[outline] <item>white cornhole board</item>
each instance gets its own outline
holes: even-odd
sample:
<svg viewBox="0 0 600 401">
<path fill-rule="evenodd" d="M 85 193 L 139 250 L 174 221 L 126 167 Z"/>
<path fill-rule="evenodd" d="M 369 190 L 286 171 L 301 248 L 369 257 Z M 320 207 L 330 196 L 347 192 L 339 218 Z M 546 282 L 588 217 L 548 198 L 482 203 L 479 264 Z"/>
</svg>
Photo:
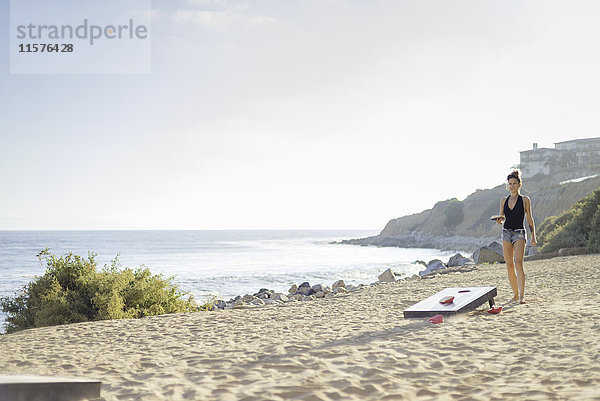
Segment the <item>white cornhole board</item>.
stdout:
<svg viewBox="0 0 600 401">
<path fill-rule="evenodd" d="M 48 376 L 4 375 L 0 375 L 0 400 L 5 401 L 54 401 L 58 400 L 63 401 L 71 401 L 92 400 L 100 398 L 101 382 L 97 380 L 89 379 L 56 377 Z"/>
<path fill-rule="evenodd" d="M 490 308 L 494 303 L 493 299 L 497 294 L 497 287 L 460 287 L 458 288 L 447 288 L 411 306 L 404 311 L 404 318 L 427 317 L 438 315 L 448 315 L 467 312 L 475 309 L 486 302 L 490 302 Z M 447 296 L 455 296 L 454 301 L 449 304 L 442 304 L 438 301 Z"/>
</svg>

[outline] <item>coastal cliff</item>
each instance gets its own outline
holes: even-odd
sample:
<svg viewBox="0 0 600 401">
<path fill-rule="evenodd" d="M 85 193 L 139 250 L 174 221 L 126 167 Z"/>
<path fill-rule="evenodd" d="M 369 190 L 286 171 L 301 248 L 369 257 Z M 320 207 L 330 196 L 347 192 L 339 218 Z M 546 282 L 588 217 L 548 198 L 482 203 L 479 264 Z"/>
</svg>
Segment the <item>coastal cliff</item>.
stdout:
<svg viewBox="0 0 600 401">
<path fill-rule="evenodd" d="M 508 195 L 504 184 L 490 189 L 478 190 L 463 200 L 452 199 L 438 202 L 430 209 L 414 214 L 393 219 L 388 222 L 378 236 L 344 241 L 343 243 L 359 245 L 411 247 L 433 248 L 449 250 L 473 251 L 499 238 L 501 227 L 490 221 L 490 216 L 499 213 L 500 199 Z M 559 215 L 600 186 L 600 176 L 577 181 L 559 182 L 556 177 L 539 176 L 526 180 L 520 192 L 531 198 L 533 216 L 538 226 L 549 216 Z"/>
</svg>

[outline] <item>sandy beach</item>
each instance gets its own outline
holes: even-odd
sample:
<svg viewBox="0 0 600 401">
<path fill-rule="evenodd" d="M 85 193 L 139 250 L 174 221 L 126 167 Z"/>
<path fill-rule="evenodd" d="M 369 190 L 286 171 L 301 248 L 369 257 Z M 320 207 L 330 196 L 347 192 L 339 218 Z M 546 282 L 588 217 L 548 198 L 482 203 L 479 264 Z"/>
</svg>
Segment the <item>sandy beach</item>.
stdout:
<svg viewBox="0 0 600 401">
<path fill-rule="evenodd" d="M 475 311 L 447 318 L 445 324 L 433 325 L 422 319 L 403 319 L 403 309 L 447 287 L 472 286 L 498 286 L 498 305 L 512 298 L 504 264 L 480 265 L 473 272 L 439 275 L 432 278 L 368 287 L 356 292 L 325 299 L 256 308 L 160 316 L 145 319 L 93 322 L 28 330 L 0 337 L 0 363 L 2 374 L 27 374 L 84 377 L 102 380 L 102 400 L 395 400 L 399 399 L 466 400 L 600 400 L 600 255 L 586 255 L 525 262 L 527 304 L 508 307 L 499 315 L 487 314 L 487 304 Z"/>
</svg>

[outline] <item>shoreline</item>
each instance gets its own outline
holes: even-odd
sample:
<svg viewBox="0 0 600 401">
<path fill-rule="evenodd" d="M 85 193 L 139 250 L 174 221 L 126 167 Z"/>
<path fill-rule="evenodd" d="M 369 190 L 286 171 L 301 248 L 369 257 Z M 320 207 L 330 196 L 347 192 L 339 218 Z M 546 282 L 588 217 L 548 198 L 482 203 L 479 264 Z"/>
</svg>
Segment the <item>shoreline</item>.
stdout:
<svg viewBox="0 0 600 401">
<path fill-rule="evenodd" d="M 600 386 L 600 343 L 597 339 L 600 295 L 597 288 L 600 277 L 600 255 L 584 255 L 525 262 L 527 304 L 508 307 L 499 315 L 490 315 L 483 309 L 447 318 L 443 325 L 431 325 L 424 319 L 403 319 L 403 309 L 446 287 L 498 285 L 498 305 L 512 296 L 504 264 L 478 265 L 470 271 L 436 275 L 428 279 L 406 280 L 388 284 L 365 287 L 359 291 L 319 300 L 245 309 L 156 316 L 142 319 L 102 321 L 32 329 L 0 337 L 0 364 L 6 374 L 28 374 L 87 377 L 101 380 L 103 401 L 189 399 L 219 400 L 310 399 L 320 400 L 445 399 L 494 399 L 585 400 L 597 397 L 596 389 Z"/>
<path fill-rule="evenodd" d="M 435 252 L 428 253 L 426 249 L 423 253 L 418 251 L 419 256 L 406 258 L 406 264 L 400 263 L 394 264 L 393 258 L 389 258 L 384 265 L 380 260 L 373 264 L 367 275 L 363 274 L 365 270 L 363 265 L 356 263 L 355 271 L 360 271 L 361 274 L 349 276 L 346 271 L 339 271 L 335 269 L 328 269 L 323 268 L 316 272 L 312 272 L 307 268 L 309 275 L 300 275 L 293 272 L 286 272 L 287 276 L 293 276 L 289 282 L 285 282 L 291 277 L 276 277 L 272 271 L 264 274 L 271 274 L 271 278 L 277 278 L 268 282 L 266 280 L 262 283 L 256 281 L 253 276 L 250 280 L 244 280 L 246 277 L 241 277 L 239 281 L 242 285 L 236 285 L 238 282 L 224 282 L 223 288 L 203 286 L 201 290 L 197 292 L 188 284 L 190 275 L 185 272 L 176 274 L 175 282 L 182 278 L 177 284 L 181 290 L 193 295 L 196 301 L 200 304 L 204 304 L 207 299 L 211 299 L 215 295 L 223 301 L 236 299 L 238 297 L 242 297 L 246 294 L 255 294 L 259 289 L 264 287 L 273 288 L 277 291 L 286 294 L 289 287 L 293 284 L 299 284 L 303 281 L 309 281 L 312 283 L 323 283 L 329 280 L 332 282 L 338 279 L 343 279 L 350 285 L 358 286 L 367 285 L 373 281 L 377 281 L 377 276 L 390 266 L 398 272 L 409 276 L 413 274 L 413 265 L 420 259 L 428 260 L 439 259 L 444 259 L 445 256 L 442 251 L 435 255 L 439 250 L 435 248 L 430 249 Z M 21 282 L 0 294 L 5 297 L 14 297 L 22 288 L 33 280 L 35 276 L 39 276 L 43 275 L 45 268 L 43 263 L 40 269 L 40 262 L 29 262 L 29 265 L 35 266 L 36 272 L 30 273 L 30 277 L 23 273 L 16 275 Z M 327 241 L 310 241 L 310 243 L 318 243 L 320 246 L 324 244 L 331 247 L 332 240 L 343 241 L 340 237 L 336 237 L 330 238 L 330 230 L 320 230 L 327 233 Z M 5 313 L 0 318 L 0 334 L 4 334 Z M 153 273 L 167 275 L 171 273 L 162 271 L 154 266 Z M 108 263 L 108 258 L 105 251 L 103 257 L 105 260 L 97 264 L 99 269 L 102 263 Z M 336 253 L 347 252 L 346 247 L 335 247 L 339 251 Z M 287 230 L 303 233 L 308 230 Z M 266 232 L 271 232 L 276 233 L 280 231 L 276 230 L 266 230 Z M 90 251 L 76 253 L 83 256 Z M 360 235 L 359 230 L 348 230 Z M 140 255 L 133 253 L 134 259 Z M 130 267 L 135 268 L 133 264 L 126 264 Z M 139 267 L 146 264 L 139 262 Z M 198 286 L 198 282 L 194 282 L 194 286 Z M 299 239 L 306 239 L 300 235 Z M 181 230 L 171 232 L 179 233 Z M 315 232 L 315 230 L 309 230 L 308 232 Z M 230 276 L 235 276 L 235 271 Z M 72 243 L 74 239 L 69 237 Z M 57 252 L 57 256 L 63 254 Z M 121 251 L 116 254 L 120 255 Z M 11 283 L 10 279 L 7 283 Z"/>
</svg>

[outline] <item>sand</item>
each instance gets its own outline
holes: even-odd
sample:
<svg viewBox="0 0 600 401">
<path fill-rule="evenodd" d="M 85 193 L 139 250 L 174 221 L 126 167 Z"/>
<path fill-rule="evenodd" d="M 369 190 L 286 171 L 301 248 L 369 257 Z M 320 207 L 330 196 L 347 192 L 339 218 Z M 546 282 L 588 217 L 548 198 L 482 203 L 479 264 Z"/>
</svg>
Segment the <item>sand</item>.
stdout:
<svg viewBox="0 0 600 401">
<path fill-rule="evenodd" d="M 512 298 L 504 264 L 478 266 L 473 272 L 440 275 L 433 278 L 375 286 L 334 298 L 249 309 L 160 316 L 145 319 L 95 322 L 28 330 L 0 337 L 0 365 L 2 374 L 30 374 L 87 377 L 101 380 L 103 400 L 395 400 L 399 399 L 466 400 L 600 400 L 600 255 L 587 255 L 525 262 L 527 304 L 507 308 L 499 315 L 487 314 L 487 304 L 476 311 L 447 318 L 445 324 L 433 325 L 422 319 L 403 319 L 402 310 L 446 287 L 498 285 L 497 304 Z"/>
</svg>

